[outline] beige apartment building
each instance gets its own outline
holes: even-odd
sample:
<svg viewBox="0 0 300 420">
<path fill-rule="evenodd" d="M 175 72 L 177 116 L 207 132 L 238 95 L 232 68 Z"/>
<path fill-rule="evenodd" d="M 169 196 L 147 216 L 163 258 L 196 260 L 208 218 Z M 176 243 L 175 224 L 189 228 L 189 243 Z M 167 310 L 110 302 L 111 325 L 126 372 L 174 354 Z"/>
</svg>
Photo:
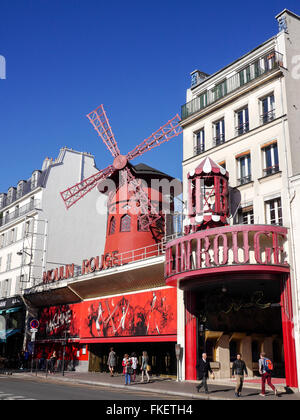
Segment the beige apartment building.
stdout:
<svg viewBox="0 0 300 420">
<path fill-rule="evenodd" d="M 229 172 L 229 177 L 231 214 L 228 221 L 230 225 L 239 224 L 276 225 L 288 227 L 288 264 L 290 265 L 294 332 L 298 377 L 300 373 L 299 298 L 300 280 L 299 254 L 300 240 L 299 210 L 300 204 L 300 64 L 300 17 L 287 9 L 276 16 L 279 29 L 277 34 L 224 68 L 211 75 L 196 70 L 191 73 L 191 86 L 187 91 L 187 101 L 182 107 L 183 147 L 183 181 L 184 201 L 188 200 L 188 173 L 192 173 L 205 158 L 209 157 Z M 268 348 L 272 354 L 274 348 L 271 342 Z M 181 325 L 182 337 L 184 325 Z M 187 215 L 185 223 L 189 223 Z"/>
</svg>

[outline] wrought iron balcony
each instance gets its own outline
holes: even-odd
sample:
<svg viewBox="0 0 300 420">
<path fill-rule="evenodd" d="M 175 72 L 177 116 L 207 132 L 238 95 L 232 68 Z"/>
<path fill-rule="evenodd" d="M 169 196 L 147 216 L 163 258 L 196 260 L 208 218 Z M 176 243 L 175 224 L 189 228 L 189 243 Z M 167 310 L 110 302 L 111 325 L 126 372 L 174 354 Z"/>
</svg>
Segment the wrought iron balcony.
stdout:
<svg viewBox="0 0 300 420">
<path fill-rule="evenodd" d="M 181 111 L 181 119 L 183 120 L 215 103 L 225 97 L 241 88 L 264 75 L 265 75 L 279 68 L 283 65 L 283 55 L 277 52 L 273 51 L 270 53 L 263 56 L 251 63 L 245 68 L 207 91 L 202 92 L 195 98 L 182 106 Z"/>
<path fill-rule="evenodd" d="M 248 183 L 252 181 L 252 179 L 251 175 L 247 175 L 249 176 L 244 176 L 238 179 L 237 182 L 238 180 L 238 185 L 240 186 Z"/>
<path fill-rule="evenodd" d="M 274 174 L 278 172 L 279 172 L 279 164 L 275 164 L 275 165 L 268 167 L 263 170 L 264 174 L 264 176 L 266 176 Z"/>
<path fill-rule="evenodd" d="M 18 218 L 25 215 L 39 206 L 40 202 L 39 200 L 32 200 L 31 202 L 19 208 L 18 208 L 14 211 L 7 214 L 3 213 L 1 218 L 0 219 L 0 227 L 1 227 Z"/>
</svg>

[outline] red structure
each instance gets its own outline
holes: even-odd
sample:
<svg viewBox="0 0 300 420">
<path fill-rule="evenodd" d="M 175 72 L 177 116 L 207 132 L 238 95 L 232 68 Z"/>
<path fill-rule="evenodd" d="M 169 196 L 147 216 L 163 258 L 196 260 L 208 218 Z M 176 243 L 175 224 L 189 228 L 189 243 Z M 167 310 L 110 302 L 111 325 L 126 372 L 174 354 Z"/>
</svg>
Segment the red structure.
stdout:
<svg viewBox="0 0 300 420">
<path fill-rule="evenodd" d="M 177 115 L 165 124 L 126 155 L 121 154 L 110 125 L 105 111 L 102 105 L 87 115 L 88 118 L 114 158 L 113 164 L 109 166 L 105 169 L 73 186 L 62 192 L 61 195 L 68 209 L 72 206 L 99 184 L 99 182 L 122 170 L 122 176 L 128 186 L 129 182 L 134 190 L 136 199 L 139 201 L 140 208 L 139 215 L 140 230 L 146 230 L 160 218 L 159 212 L 155 209 L 146 192 L 140 185 L 133 172 L 128 162 L 142 155 L 146 152 L 166 142 L 182 133 L 182 129 L 179 124 L 181 118 Z"/>
<path fill-rule="evenodd" d="M 185 321 L 185 365 L 186 379 L 193 380 L 197 379 L 196 365 L 201 353 L 209 348 L 207 337 L 227 337 L 228 343 L 235 337 L 268 337 L 281 336 L 283 341 L 285 374 L 287 386 L 298 388 L 295 350 L 293 316 L 290 280 L 290 268 L 286 260 L 287 229 L 281 226 L 267 225 L 238 225 L 228 226 L 228 173 L 207 157 L 196 169 L 188 174 L 188 216 L 185 226 L 186 235 L 168 243 L 166 247 L 165 277 L 167 285 L 177 287 L 184 291 Z M 218 346 L 216 339 L 209 344 Z M 259 353 L 255 357 L 254 362 L 258 360 Z M 250 362 L 252 370 L 252 357 Z"/>
<path fill-rule="evenodd" d="M 192 232 L 202 229 L 206 229 L 218 226 L 223 226 L 228 224 L 227 220 L 229 216 L 228 197 L 228 180 L 229 176 L 227 171 L 222 167 L 214 162 L 207 156 L 194 171 L 189 172 L 187 176 L 188 180 L 188 210 L 189 224 L 186 228 L 186 234 Z"/>
</svg>

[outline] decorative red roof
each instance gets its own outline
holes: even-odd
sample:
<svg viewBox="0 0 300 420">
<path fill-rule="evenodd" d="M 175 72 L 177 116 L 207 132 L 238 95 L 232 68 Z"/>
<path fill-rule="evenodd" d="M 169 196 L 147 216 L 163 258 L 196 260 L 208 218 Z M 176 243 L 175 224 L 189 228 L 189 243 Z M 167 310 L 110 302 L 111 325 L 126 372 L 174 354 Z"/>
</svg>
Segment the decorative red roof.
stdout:
<svg viewBox="0 0 300 420">
<path fill-rule="evenodd" d="M 192 177 L 196 174 L 198 175 L 205 174 L 203 175 L 214 174 L 220 174 L 228 179 L 229 178 L 229 174 L 226 170 L 226 169 L 214 162 L 211 158 L 207 157 L 206 158 L 202 160 L 198 167 L 194 170 L 192 170 L 188 173 L 188 177 Z"/>
</svg>

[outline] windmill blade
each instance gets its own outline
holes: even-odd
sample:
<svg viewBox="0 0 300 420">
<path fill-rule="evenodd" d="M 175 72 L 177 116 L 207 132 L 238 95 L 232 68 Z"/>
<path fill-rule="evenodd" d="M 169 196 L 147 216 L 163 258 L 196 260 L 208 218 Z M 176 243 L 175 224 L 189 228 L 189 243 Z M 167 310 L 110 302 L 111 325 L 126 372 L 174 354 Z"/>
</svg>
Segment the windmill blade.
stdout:
<svg viewBox="0 0 300 420">
<path fill-rule="evenodd" d="M 134 176 L 128 167 L 125 168 L 127 175 L 128 184 L 131 182 L 135 189 L 135 199 L 138 199 L 140 206 L 141 211 L 138 217 L 139 223 L 139 229 L 142 231 L 147 231 L 150 227 L 152 225 L 162 217 L 156 210 L 151 202 L 151 201 L 138 181 Z"/>
<path fill-rule="evenodd" d="M 113 133 L 110 125 L 105 111 L 103 105 L 100 105 L 97 109 L 87 114 L 87 117 L 107 147 L 109 151 L 110 151 L 114 158 L 121 154 L 119 149 Z"/>
<path fill-rule="evenodd" d="M 102 170 L 86 179 L 82 181 L 62 192 L 61 191 L 61 196 L 68 210 L 72 206 L 83 197 L 90 191 L 95 187 L 96 187 L 99 181 L 108 177 L 115 172 L 115 168 L 111 165 L 106 168 L 107 169 Z"/>
<path fill-rule="evenodd" d="M 180 125 L 181 120 L 178 114 L 163 126 L 161 127 L 148 138 L 144 140 L 141 144 L 135 147 L 132 151 L 127 154 L 127 160 L 131 160 L 158 146 L 159 146 L 165 142 L 169 141 L 170 139 L 179 135 L 182 133 L 182 129 Z"/>
</svg>

